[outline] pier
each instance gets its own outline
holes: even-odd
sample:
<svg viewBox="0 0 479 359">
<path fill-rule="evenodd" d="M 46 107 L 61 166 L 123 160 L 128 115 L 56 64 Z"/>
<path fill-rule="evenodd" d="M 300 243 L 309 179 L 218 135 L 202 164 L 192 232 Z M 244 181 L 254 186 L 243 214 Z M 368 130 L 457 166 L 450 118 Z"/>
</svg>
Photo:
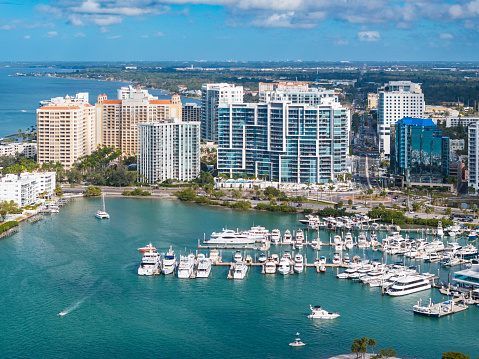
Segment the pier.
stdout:
<svg viewBox="0 0 479 359">
<path fill-rule="evenodd" d="M 467 310 L 469 308 L 465 302 L 464 298 L 457 298 L 442 302 L 438 303 L 432 303 L 432 299 L 430 297 L 428 306 L 423 306 L 420 299 L 413 308 L 414 315 L 415 314 L 431 317 L 435 317 L 438 318 Z"/>
</svg>

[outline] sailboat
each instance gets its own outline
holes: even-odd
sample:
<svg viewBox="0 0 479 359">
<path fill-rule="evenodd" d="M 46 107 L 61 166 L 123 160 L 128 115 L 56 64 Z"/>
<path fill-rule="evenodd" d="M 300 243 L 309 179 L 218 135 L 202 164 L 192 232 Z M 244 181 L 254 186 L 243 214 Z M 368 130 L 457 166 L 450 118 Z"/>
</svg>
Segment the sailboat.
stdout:
<svg viewBox="0 0 479 359">
<path fill-rule="evenodd" d="M 103 210 L 98 210 L 96 214 L 95 215 L 96 218 L 103 219 L 110 219 L 110 215 L 105 211 L 105 207 L 104 194 L 102 196 L 103 206 Z"/>
</svg>

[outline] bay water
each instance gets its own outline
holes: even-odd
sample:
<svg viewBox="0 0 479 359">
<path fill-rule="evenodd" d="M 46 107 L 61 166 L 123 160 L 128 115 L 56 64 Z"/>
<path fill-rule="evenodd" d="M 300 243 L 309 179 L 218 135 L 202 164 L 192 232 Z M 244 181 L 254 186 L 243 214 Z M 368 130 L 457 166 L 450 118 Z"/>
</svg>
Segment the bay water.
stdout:
<svg viewBox="0 0 479 359">
<path fill-rule="evenodd" d="M 325 358 L 350 352 L 351 341 L 365 336 L 377 340 L 376 350 L 392 346 L 401 358 L 440 358 L 442 352 L 453 350 L 463 352 L 474 358 L 479 354 L 478 332 L 479 308 L 473 307 L 464 312 L 438 319 L 422 317 L 413 314 L 412 307 L 420 299 L 446 300 L 434 289 L 403 297 L 382 296 L 379 289 L 335 277 L 336 271 L 319 274 L 312 268 L 297 276 L 262 275 L 259 267 L 251 268 L 245 280 L 227 280 L 228 267 L 215 266 L 209 279 L 181 280 L 174 276 L 138 277 L 137 272 L 141 257 L 137 249 L 151 242 L 162 253 L 172 246 L 177 255 L 197 251 L 198 240 L 224 228 L 247 229 L 254 225 L 262 225 L 270 230 L 274 228 L 296 230 L 303 227 L 298 221 L 303 216 L 250 211 L 237 211 L 221 208 L 200 206 L 173 200 L 116 198 L 106 198 L 106 208 L 111 216 L 111 220 L 98 220 L 93 215 L 101 206 L 101 199 L 78 199 L 36 224 L 21 224 L 19 232 L 0 241 L 0 272 L 3 284 L 0 289 L 1 331 L 0 352 L 4 358 L 120 358 L 143 357 L 174 358 L 220 357 L 231 358 Z M 307 319 L 310 304 L 321 305 L 328 311 L 340 312 L 341 316 L 333 321 Z M 381 260 L 381 252 L 351 250 L 350 257 L 355 254 Z M 288 347 L 297 331 L 307 346 L 296 349 Z M 304 248 L 300 250 L 310 263 L 317 257 L 313 250 Z M 421 271 L 438 272 L 438 264 L 421 264 Z M 324 245 L 319 254 L 331 258 L 333 251 Z M 441 279 L 445 280 L 454 270 L 441 269 Z M 231 261 L 232 251 L 225 251 L 221 253 L 224 261 Z M 322 242 L 329 241 L 329 233 L 319 232 Z M 317 232 L 307 232 L 309 241 L 317 236 Z M 272 246 L 271 252 L 282 252 L 281 246 Z M 384 257 L 390 262 L 401 258 Z M 63 311 L 67 313 L 63 318 L 56 314 Z"/>
</svg>

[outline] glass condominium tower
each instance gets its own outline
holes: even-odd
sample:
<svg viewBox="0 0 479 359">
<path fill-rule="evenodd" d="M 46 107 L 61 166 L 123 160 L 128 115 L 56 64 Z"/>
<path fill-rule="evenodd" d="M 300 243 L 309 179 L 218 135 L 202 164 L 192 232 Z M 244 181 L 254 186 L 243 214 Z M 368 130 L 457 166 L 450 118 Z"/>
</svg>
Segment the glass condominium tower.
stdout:
<svg viewBox="0 0 479 359">
<path fill-rule="evenodd" d="M 240 103 L 219 108 L 218 135 L 218 171 L 231 177 L 235 175 L 253 177 L 281 182 L 300 183 L 324 183 L 334 178 L 336 174 L 346 171 L 346 161 L 349 151 L 350 111 L 331 99 L 325 99 L 319 106 L 311 106 L 307 104 L 294 104 L 290 102 L 275 102 L 260 104 Z"/>
</svg>

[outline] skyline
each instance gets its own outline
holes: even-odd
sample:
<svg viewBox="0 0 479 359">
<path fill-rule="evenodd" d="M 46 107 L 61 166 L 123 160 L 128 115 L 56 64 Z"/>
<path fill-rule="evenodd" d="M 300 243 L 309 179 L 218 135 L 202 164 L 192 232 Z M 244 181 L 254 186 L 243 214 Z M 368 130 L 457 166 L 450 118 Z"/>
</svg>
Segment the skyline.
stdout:
<svg viewBox="0 0 479 359">
<path fill-rule="evenodd" d="M 417 1 L 345 0 L 341 1 L 285 0 L 274 2 L 263 0 L 180 0 L 159 1 L 145 0 L 89 0 L 78 2 L 68 0 L 32 1 L 0 1 L 0 45 L 6 49 L 0 61 L 98 61 L 241 60 L 252 61 L 256 60 L 383 61 L 469 61 L 477 59 L 479 42 L 479 0 L 443 1 Z"/>
</svg>

